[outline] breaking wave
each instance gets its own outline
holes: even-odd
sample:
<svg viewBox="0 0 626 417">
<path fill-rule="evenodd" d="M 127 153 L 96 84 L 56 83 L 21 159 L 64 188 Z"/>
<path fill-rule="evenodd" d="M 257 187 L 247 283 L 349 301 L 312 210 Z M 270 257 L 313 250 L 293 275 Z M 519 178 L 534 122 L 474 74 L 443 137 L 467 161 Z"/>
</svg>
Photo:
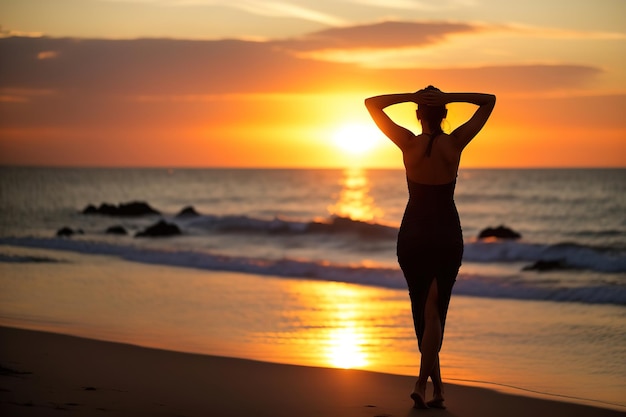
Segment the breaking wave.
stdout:
<svg viewBox="0 0 626 417">
<path fill-rule="evenodd" d="M 272 260 L 238 256 L 226 256 L 212 253 L 189 250 L 161 250 L 98 242 L 55 238 L 1 238 L 0 244 L 112 256 L 133 262 L 210 270 L 249 273 L 265 276 L 299 278 L 326 281 L 333 281 L 403 290 L 406 286 L 402 273 L 396 268 L 377 268 L 358 265 L 340 265 L 322 262 L 287 259 Z M 569 285 L 561 281 L 525 279 L 520 275 L 508 276 L 489 276 L 473 274 L 459 274 L 454 292 L 462 295 L 499 298 L 604 304 L 626 305 L 626 282 L 588 282 L 583 284 Z M 546 247 L 538 247 L 511 242 L 496 244 L 479 242 L 469 244 L 469 255 L 483 261 L 528 260 L 534 256 L 546 256 Z M 571 252 L 570 257 L 590 258 L 585 262 L 596 262 L 594 254 L 587 254 L 588 248 L 565 245 L 557 245 L 550 250 L 555 257 Z M 0 262 L 7 262 L 7 256 L 0 256 Z M 24 257 L 19 261 L 26 262 L 28 258 Z M 41 261 L 33 257 L 32 262 Z"/>
</svg>

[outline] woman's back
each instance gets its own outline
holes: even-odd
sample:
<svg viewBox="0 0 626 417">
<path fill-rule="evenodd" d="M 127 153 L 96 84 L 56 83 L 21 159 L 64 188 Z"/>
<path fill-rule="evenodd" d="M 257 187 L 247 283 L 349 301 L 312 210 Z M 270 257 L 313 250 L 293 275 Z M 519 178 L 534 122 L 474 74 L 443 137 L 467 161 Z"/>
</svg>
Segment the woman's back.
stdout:
<svg viewBox="0 0 626 417">
<path fill-rule="evenodd" d="M 453 182 L 456 178 L 460 160 L 461 153 L 461 149 L 455 142 L 455 138 L 444 133 L 440 133 L 432 136 L 425 134 L 415 136 L 403 150 L 403 158 L 408 178 L 414 182 L 424 184 L 445 184 Z M 431 147 L 429 153 L 429 143 Z"/>
</svg>

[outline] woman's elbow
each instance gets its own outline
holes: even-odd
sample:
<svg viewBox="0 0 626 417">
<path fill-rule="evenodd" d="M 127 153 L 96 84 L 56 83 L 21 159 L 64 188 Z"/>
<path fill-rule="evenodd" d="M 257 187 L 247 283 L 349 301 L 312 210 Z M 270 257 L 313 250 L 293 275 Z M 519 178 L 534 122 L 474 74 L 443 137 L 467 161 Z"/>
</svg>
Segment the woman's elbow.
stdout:
<svg viewBox="0 0 626 417">
<path fill-rule="evenodd" d="M 479 105 L 482 107 L 493 109 L 495 107 L 496 101 L 496 96 L 493 94 L 484 94 L 484 98 L 482 103 Z"/>
</svg>

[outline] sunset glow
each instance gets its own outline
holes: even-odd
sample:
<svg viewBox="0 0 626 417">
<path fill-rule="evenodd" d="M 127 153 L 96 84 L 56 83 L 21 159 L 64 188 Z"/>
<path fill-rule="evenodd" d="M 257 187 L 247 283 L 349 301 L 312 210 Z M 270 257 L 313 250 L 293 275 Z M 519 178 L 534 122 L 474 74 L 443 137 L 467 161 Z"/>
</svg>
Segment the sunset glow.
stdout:
<svg viewBox="0 0 626 417">
<path fill-rule="evenodd" d="M 368 125 L 352 123 L 354 124 L 347 124 L 339 128 L 335 133 L 333 139 L 335 144 L 342 150 L 350 154 L 362 154 L 373 149 L 380 141 L 380 135 L 373 124 Z"/>
<path fill-rule="evenodd" d="M 363 106 L 363 98 L 377 94 L 414 91 L 432 83 L 444 91 L 478 91 L 496 94 L 498 103 L 488 125 L 464 153 L 462 167 L 531 167 L 626 166 L 626 122 L 620 113 L 626 105 L 625 2 L 613 0 L 568 5 L 568 14 L 557 13 L 540 0 L 524 2 L 523 13 L 509 1 L 442 2 L 427 9 L 409 2 L 330 1 L 288 0 L 273 3 L 213 1 L 209 2 L 74 0 L 45 1 L 25 0 L 1 3 L 0 56 L 13 65 L 0 68 L 0 165 L 303 167 L 343 167 L 357 164 L 371 167 L 402 168 L 398 152 L 377 130 Z M 445 130 L 452 131 L 471 114 L 472 106 L 452 105 Z M 399 122 L 418 134 L 420 129 L 411 106 L 398 110 Z"/>
</svg>

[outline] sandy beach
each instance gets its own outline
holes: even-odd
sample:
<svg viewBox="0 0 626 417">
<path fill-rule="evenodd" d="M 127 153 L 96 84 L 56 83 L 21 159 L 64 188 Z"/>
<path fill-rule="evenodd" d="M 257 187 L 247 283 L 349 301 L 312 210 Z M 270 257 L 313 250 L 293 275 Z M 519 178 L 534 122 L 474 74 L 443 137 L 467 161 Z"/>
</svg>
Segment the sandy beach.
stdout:
<svg viewBox="0 0 626 417">
<path fill-rule="evenodd" d="M 0 414 L 7 416 L 105 415 L 110 416 L 360 416 L 368 417 L 427 415 L 465 417 L 514 416 L 624 416 L 624 412 L 564 402 L 506 394 L 482 388 L 447 384 L 447 410 L 414 410 L 408 395 L 414 379 L 409 377 L 362 371 L 293 366 L 230 358 L 172 352 L 43 332 L 2 327 L 0 331 L 0 365 Z"/>
</svg>

